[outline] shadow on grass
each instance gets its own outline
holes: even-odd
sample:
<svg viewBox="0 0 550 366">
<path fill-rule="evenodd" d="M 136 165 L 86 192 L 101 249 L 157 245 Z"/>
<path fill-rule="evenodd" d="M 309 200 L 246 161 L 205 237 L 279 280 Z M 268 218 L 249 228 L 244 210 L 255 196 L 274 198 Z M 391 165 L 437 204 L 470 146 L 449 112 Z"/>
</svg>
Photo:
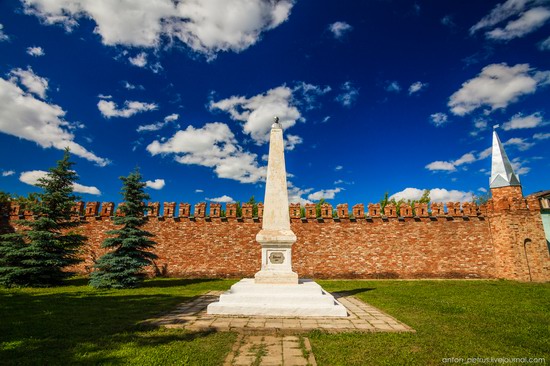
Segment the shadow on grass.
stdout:
<svg viewBox="0 0 550 366">
<path fill-rule="evenodd" d="M 145 331 L 139 323 L 192 298 L 191 296 L 156 294 L 109 291 L 103 292 L 27 293 L 23 291 L 15 291 L 8 293 L 0 293 L 0 360 L 0 364 L 56 364 L 93 363 L 124 363 L 124 357 L 120 360 L 112 358 L 113 350 L 139 347 L 143 345 L 160 345 L 178 341 L 189 342 L 199 337 L 206 337 L 210 333 L 196 333 L 176 332 L 170 335 L 160 329 Z M 191 283 L 186 280 L 179 285 Z"/>
<path fill-rule="evenodd" d="M 356 289 L 343 291 L 335 292 L 333 294 L 334 297 L 337 298 L 348 296 L 351 296 L 370 291 L 377 290 L 374 288 L 358 288 Z"/>
</svg>

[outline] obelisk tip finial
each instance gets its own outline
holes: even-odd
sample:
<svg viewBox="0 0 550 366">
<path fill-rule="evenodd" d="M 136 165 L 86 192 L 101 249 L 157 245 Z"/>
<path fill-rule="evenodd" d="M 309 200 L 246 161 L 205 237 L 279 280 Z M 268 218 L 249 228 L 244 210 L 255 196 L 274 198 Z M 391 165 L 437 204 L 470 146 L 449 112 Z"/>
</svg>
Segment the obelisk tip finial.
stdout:
<svg viewBox="0 0 550 366">
<path fill-rule="evenodd" d="M 282 127 L 280 123 L 279 122 L 279 117 L 276 116 L 273 118 L 274 122 L 271 127 L 273 129 L 275 128 L 282 129 Z"/>
</svg>

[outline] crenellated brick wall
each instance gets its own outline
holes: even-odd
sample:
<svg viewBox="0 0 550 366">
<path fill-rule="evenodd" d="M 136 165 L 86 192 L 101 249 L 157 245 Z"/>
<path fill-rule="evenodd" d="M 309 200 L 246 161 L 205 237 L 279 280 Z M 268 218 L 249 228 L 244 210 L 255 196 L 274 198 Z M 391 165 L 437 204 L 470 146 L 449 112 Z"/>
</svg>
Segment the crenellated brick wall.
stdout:
<svg viewBox="0 0 550 366">
<path fill-rule="evenodd" d="M 291 227 L 298 239 L 293 248 L 293 269 L 302 277 L 329 278 L 502 278 L 526 281 L 550 281 L 550 259 L 540 216 L 540 206 L 537 199 L 523 197 L 516 187 L 493 189 L 493 200 L 478 208 L 474 203 L 434 203 L 428 208 L 428 204 L 418 204 L 414 208 L 402 204 L 398 217 L 396 207 L 387 204 L 382 213 L 380 204 L 369 204 L 367 213 L 363 204 L 355 204 L 349 213 L 347 204 L 339 204 L 334 212 L 330 204 L 322 205 L 319 219 L 314 205 L 305 204 L 305 217 L 301 218 L 301 207 L 297 204 L 290 204 Z M 237 204 L 226 204 L 225 218 L 220 204 L 197 203 L 193 208 L 187 203 L 164 202 L 162 209 L 159 203 L 148 203 L 146 229 L 155 235 L 156 272 L 171 276 L 200 277 L 250 277 L 260 269 L 260 245 L 254 240 L 261 227 L 263 204 L 259 206 L 258 217 L 253 217 L 252 205 L 243 204 L 241 217 L 237 217 Z M 83 223 L 79 229 L 89 238 L 81 256 L 86 260 L 76 270 L 85 273 L 91 270 L 93 263 L 104 251 L 100 246 L 108 231 L 114 228 L 113 215 L 121 215 L 112 202 L 89 202 L 85 205 L 79 202 L 75 206 L 75 213 Z M 9 219 L 2 221 L 5 227 L 20 217 L 32 218 L 32 213 L 22 212 L 14 203 L 9 211 Z"/>
</svg>

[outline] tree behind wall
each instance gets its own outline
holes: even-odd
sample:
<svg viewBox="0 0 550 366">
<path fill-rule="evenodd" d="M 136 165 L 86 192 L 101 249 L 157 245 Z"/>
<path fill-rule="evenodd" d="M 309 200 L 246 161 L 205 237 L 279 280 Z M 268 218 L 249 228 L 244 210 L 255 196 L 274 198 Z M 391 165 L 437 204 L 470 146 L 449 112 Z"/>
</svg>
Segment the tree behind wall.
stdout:
<svg viewBox="0 0 550 366">
<path fill-rule="evenodd" d="M 140 228 L 147 222 L 144 213 L 147 209 L 144 201 L 150 198 L 148 194 L 144 192 L 145 185 L 138 168 L 128 176 L 119 178 L 123 181 L 122 195 L 124 204 L 119 207 L 123 216 L 118 216 L 113 219 L 116 225 L 123 225 L 120 229 L 108 231 L 107 234 L 115 236 L 104 240 L 102 244 L 103 248 L 112 250 L 100 257 L 94 266 L 96 270 L 91 275 L 90 285 L 97 288 L 130 288 L 139 286 L 145 277 L 144 268 L 152 264 L 152 260 L 158 257 L 149 251 L 156 243 L 148 238 L 154 235 Z"/>
<path fill-rule="evenodd" d="M 26 228 L 18 232 L 8 233 L 0 237 L 0 267 L 0 282 L 6 286 L 34 286 L 41 287 L 61 284 L 64 279 L 75 274 L 66 270 L 67 267 L 79 263 L 78 250 L 88 238 L 70 229 L 75 229 L 81 223 L 73 218 L 72 208 L 79 197 L 73 194 L 73 185 L 77 178 L 76 172 L 72 170 L 73 162 L 69 161 L 70 157 L 69 149 L 66 149 L 62 160 L 58 161 L 54 168 L 50 168 L 46 176 L 39 179 L 37 185 L 44 191 L 36 194 L 36 200 L 27 200 L 25 209 L 32 211 L 34 219 L 17 221 Z"/>
</svg>

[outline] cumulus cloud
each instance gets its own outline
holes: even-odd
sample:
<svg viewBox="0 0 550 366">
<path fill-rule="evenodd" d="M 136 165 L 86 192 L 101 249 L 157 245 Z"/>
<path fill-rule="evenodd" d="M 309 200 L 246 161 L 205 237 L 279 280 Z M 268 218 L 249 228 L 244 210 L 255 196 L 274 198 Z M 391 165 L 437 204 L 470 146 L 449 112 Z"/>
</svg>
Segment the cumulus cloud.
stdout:
<svg viewBox="0 0 550 366">
<path fill-rule="evenodd" d="M 334 199 L 337 193 L 341 192 L 342 190 L 343 189 L 336 187 L 338 188 L 322 190 L 309 194 L 307 198 L 312 201 L 318 201 L 322 199 Z"/>
<path fill-rule="evenodd" d="M 431 202 L 440 202 L 444 203 L 449 202 L 471 202 L 474 196 L 472 192 L 468 192 L 456 190 L 449 190 L 441 188 L 434 188 L 430 190 L 430 198 Z M 394 198 L 398 200 L 402 199 L 406 201 L 409 200 L 419 200 L 422 196 L 425 190 L 416 188 L 407 188 L 402 191 L 396 193 L 390 196 L 390 199 Z"/>
<path fill-rule="evenodd" d="M 6 177 L 11 176 L 15 174 L 15 171 L 11 170 L 6 170 L 8 171 L 2 171 L 2 177 Z"/>
<path fill-rule="evenodd" d="M 142 90 L 146 89 L 141 85 L 136 85 L 132 84 L 125 80 L 121 82 L 124 88 L 128 90 L 132 90 L 137 89 Z"/>
<path fill-rule="evenodd" d="M 147 103 L 135 101 L 124 101 L 124 108 L 118 109 L 117 104 L 112 101 L 101 99 L 97 105 L 101 113 L 105 118 L 118 117 L 128 118 L 138 113 L 155 110 L 159 107 L 154 103 Z"/>
<path fill-rule="evenodd" d="M 515 115 L 507 122 L 502 125 L 503 130 L 523 129 L 534 128 L 545 124 L 541 114 L 537 112 L 527 116 L 524 116 L 520 113 Z"/>
<path fill-rule="evenodd" d="M 146 187 L 153 189 L 158 190 L 162 189 L 165 185 L 165 180 L 163 179 L 156 179 L 152 181 L 150 180 L 148 180 L 144 183 L 146 183 Z"/>
<path fill-rule="evenodd" d="M 33 47 L 28 47 L 26 51 L 27 53 L 28 54 L 34 57 L 38 57 L 46 55 L 42 47 L 36 46 L 31 46 Z"/>
<path fill-rule="evenodd" d="M 46 171 L 38 170 L 31 171 L 27 171 L 20 174 L 19 180 L 24 183 L 31 185 L 36 186 L 40 179 L 46 177 L 47 173 Z M 73 191 L 79 193 L 84 193 L 94 195 L 102 195 L 99 189 L 93 186 L 85 186 L 78 183 L 73 183 Z"/>
<path fill-rule="evenodd" d="M 46 92 L 48 89 L 48 80 L 35 74 L 30 66 L 25 70 L 18 68 L 11 70 L 9 74 L 10 82 L 14 83 L 18 82 L 22 84 L 28 91 L 43 99 L 47 98 L 46 97 Z"/>
<path fill-rule="evenodd" d="M 351 81 L 348 81 L 341 85 L 340 89 L 340 93 L 336 96 L 335 100 L 345 107 L 350 107 L 354 104 L 358 97 L 359 93 L 359 89 L 353 85 Z"/>
<path fill-rule="evenodd" d="M 347 34 L 353 30 L 353 27 L 349 24 L 345 22 L 338 21 L 333 23 L 328 26 L 329 31 L 331 32 L 334 38 L 340 40 L 344 38 Z"/>
<path fill-rule="evenodd" d="M 144 52 L 142 52 L 133 57 L 129 57 L 128 59 L 131 64 L 138 67 L 145 67 L 147 64 L 147 54 Z"/>
<path fill-rule="evenodd" d="M 413 83 L 409 86 L 408 91 L 409 95 L 411 95 L 420 91 L 428 86 L 428 83 L 423 83 L 419 81 Z"/>
<path fill-rule="evenodd" d="M 9 36 L 6 34 L 5 33 L 3 29 L 4 28 L 3 24 L 0 23 L 0 42 L 9 41 Z"/>
<path fill-rule="evenodd" d="M 472 163 L 478 160 L 474 154 L 474 152 L 470 152 L 463 155 L 458 159 L 453 161 L 435 161 L 425 166 L 425 168 L 432 171 L 450 171 L 448 172 L 456 171 L 456 167 L 466 164 Z"/>
<path fill-rule="evenodd" d="M 249 98 L 242 96 L 234 96 L 214 102 L 210 102 L 210 109 L 213 110 L 217 109 L 229 113 L 232 119 L 238 121 L 243 122 L 243 131 L 251 136 L 255 143 L 259 145 L 269 142 L 269 134 L 274 116 L 279 117 L 279 121 L 285 130 L 295 125 L 298 120 L 303 121 L 304 119 L 296 106 L 297 102 L 293 96 L 293 89 L 286 86 L 281 86 Z"/>
<path fill-rule="evenodd" d="M 110 161 L 97 156 L 74 141 L 75 136 L 70 131 L 75 127 L 74 123 L 64 120 L 65 112 L 59 105 L 50 104 L 36 98 L 31 93 L 26 93 L 17 85 L 17 81 L 24 85 L 24 78 L 18 77 L 12 78 L 10 80 L 0 79 L 0 116 L 0 132 L 37 143 L 40 147 L 47 148 L 52 147 L 63 150 L 67 147 L 71 148 L 71 153 L 95 163 L 100 166 L 106 166 Z M 26 86 L 30 92 L 32 86 Z"/>
<path fill-rule="evenodd" d="M 196 128 L 189 126 L 184 130 L 179 131 L 167 141 L 154 141 L 145 148 L 153 155 L 159 155 L 174 154 L 176 161 L 182 164 L 203 166 L 212 168 L 219 178 L 233 179 L 243 183 L 255 183 L 265 179 L 266 172 L 265 167 L 258 166 L 257 155 L 245 151 L 238 145 L 234 135 L 226 124 L 218 122 L 204 124 L 203 128 Z"/>
<path fill-rule="evenodd" d="M 222 196 L 214 198 L 205 198 L 205 200 L 213 202 L 222 203 L 226 203 L 235 202 L 233 198 L 229 196 L 225 195 Z"/>
<path fill-rule="evenodd" d="M 548 8 L 537 6 L 547 4 L 547 0 L 508 0 L 503 3 L 499 4 L 492 9 L 491 12 L 470 28 L 470 35 L 482 30 L 489 30 L 484 34 L 488 39 L 505 40 L 521 37 L 538 29 L 547 21 L 550 16 Z M 499 24 L 508 20 L 508 23 L 502 28 L 494 28 Z"/>
<path fill-rule="evenodd" d="M 430 115 L 430 119 L 431 123 L 435 125 L 437 127 L 439 127 L 447 123 L 448 122 L 448 118 L 447 114 L 439 112 Z"/>
<path fill-rule="evenodd" d="M 550 133 L 537 133 L 533 135 L 533 139 L 538 140 L 542 140 L 549 139 L 550 137 Z"/>
<path fill-rule="evenodd" d="M 496 28 L 486 33 L 486 37 L 491 39 L 505 41 L 510 40 L 514 38 L 518 38 L 530 33 L 543 26 L 550 17 L 550 10 L 542 7 L 537 7 L 524 12 L 518 19 L 511 21 L 503 28 Z"/>
<path fill-rule="evenodd" d="M 485 112 L 489 113 L 495 110 L 505 108 L 511 103 L 515 102 L 522 96 L 534 93 L 538 87 L 546 85 L 550 83 L 550 71 L 537 71 L 529 66 L 529 64 L 518 64 L 511 67 L 504 63 L 500 64 L 492 64 L 484 67 L 478 76 L 463 83 L 461 88 L 450 97 L 448 104 L 453 114 L 463 116 L 481 107 L 485 106 L 491 108 Z"/>
<path fill-rule="evenodd" d="M 157 122 L 153 124 L 144 125 L 138 126 L 137 131 L 138 132 L 146 132 L 157 131 L 161 129 L 168 124 L 172 122 L 178 121 L 179 115 L 175 113 L 169 115 L 165 117 L 163 121 Z"/>
<path fill-rule="evenodd" d="M 216 52 L 227 51 L 241 52 L 257 42 L 263 32 L 275 28 L 288 19 L 294 1 L 290 0 L 273 1 L 257 0 L 189 0 L 183 1 L 161 0 L 105 1 L 72 0 L 23 0 L 26 13 L 39 17 L 44 24 L 62 24 L 68 32 L 75 27 L 82 18 L 92 19 L 96 24 L 94 32 L 100 35 L 103 43 L 110 46 L 147 47 L 159 47 L 162 40 L 167 39 L 171 45 L 176 41 L 182 42 L 193 50 L 214 59 Z"/>
<path fill-rule="evenodd" d="M 425 166 L 425 168 L 431 171 L 454 171 L 457 169 L 456 168 L 452 162 L 444 161 L 435 161 Z"/>
</svg>

